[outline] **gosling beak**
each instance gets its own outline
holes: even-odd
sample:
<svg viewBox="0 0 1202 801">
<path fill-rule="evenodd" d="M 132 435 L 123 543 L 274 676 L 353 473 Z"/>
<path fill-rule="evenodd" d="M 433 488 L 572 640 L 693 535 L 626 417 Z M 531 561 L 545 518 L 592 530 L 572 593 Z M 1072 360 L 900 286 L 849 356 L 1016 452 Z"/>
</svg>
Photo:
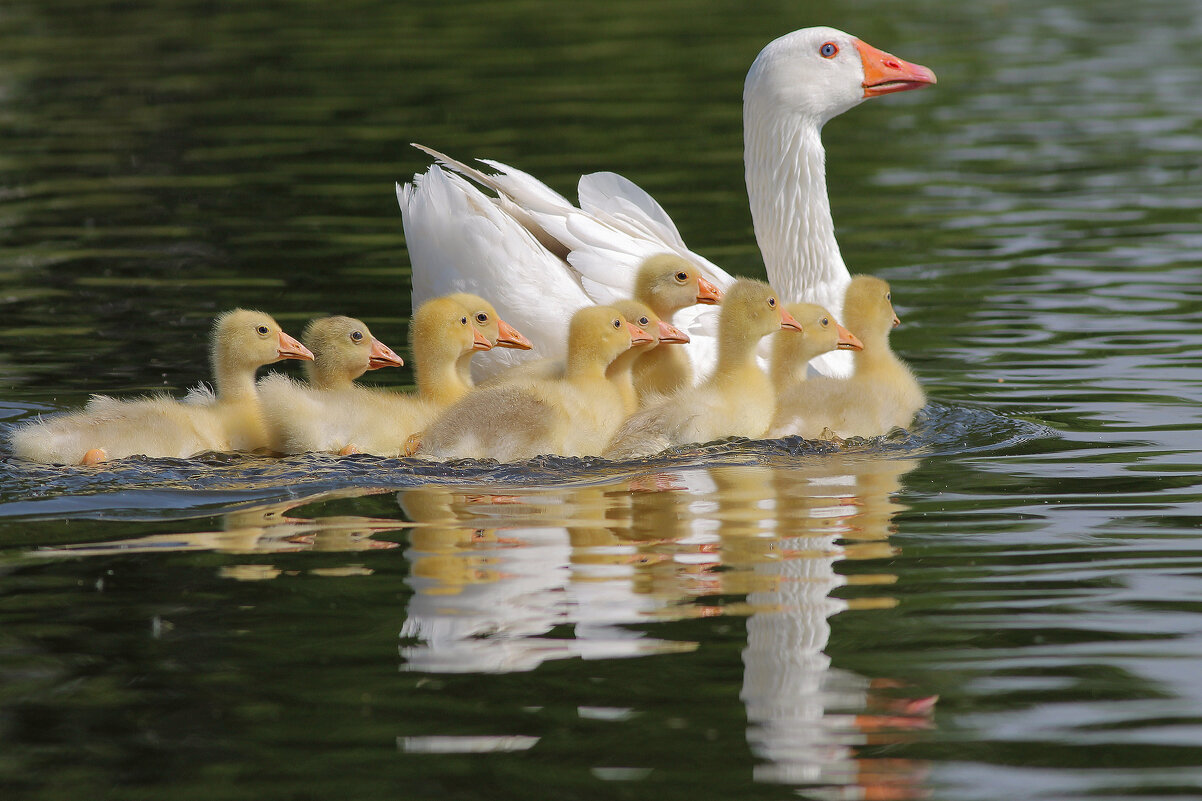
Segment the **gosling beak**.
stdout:
<svg viewBox="0 0 1202 801">
<path fill-rule="evenodd" d="M 686 344 L 690 342 L 690 337 L 684 332 L 678 328 L 660 320 L 658 324 L 658 331 L 660 344 Z"/>
<path fill-rule="evenodd" d="M 892 320 L 893 327 L 900 326 L 901 322 L 898 316 L 894 313 Z"/>
<path fill-rule="evenodd" d="M 472 327 L 474 340 L 472 349 L 478 351 L 487 351 L 492 349 L 493 345 L 479 330 Z"/>
<path fill-rule="evenodd" d="M 797 331 L 801 331 L 802 327 L 798 321 L 787 311 L 782 308 L 781 311 L 781 329 L 791 329 Z"/>
<path fill-rule="evenodd" d="M 532 343 L 512 326 L 504 321 L 498 318 L 499 335 L 496 345 L 502 347 L 529 350 L 533 347 Z"/>
<path fill-rule="evenodd" d="M 403 366 L 404 362 L 398 355 L 387 346 L 378 340 L 373 338 L 371 348 L 369 355 L 368 366 L 370 370 L 380 369 L 386 367 L 398 367 Z"/>
<path fill-rule="evenodd" d="M 852 333 L 840 324 L 836 323 L 838 338 L 836 349 L 857 350 L 863 350 L 862 342 Z"/>
<path fill-rule="evenodd" d="M 856 39 L 854 43 L 861 57 L 864 75 L 864 80 L 862 84 L 864 99 L 896 92 L 920 88 L 937 82 L 935 74 L 927 67 L 907 62 Z"/>
<path fill-rule="evenodd" d="M 720 303 L 723 297 L 723 293 L 721 289 L 711 282 L 703 277 L 698 276 L 698 290 L 696 298 L 696 302 L 700 304 L 714 305 Z"/>
<path fill-rule="evenodd" d="M 314 356 L 312 352 L 297 340 L 281 330 L 278 336 L 277 359 L 287 359 L 314 360 Z"/>
<path fill-rule="evenodd" d="M 631 340 L 630 347 L 634 347 L 639 345 L 651 343 L 655 341 L 645 332 L 640 328 L 628 322 L 626 324 Z"/>
</svg>

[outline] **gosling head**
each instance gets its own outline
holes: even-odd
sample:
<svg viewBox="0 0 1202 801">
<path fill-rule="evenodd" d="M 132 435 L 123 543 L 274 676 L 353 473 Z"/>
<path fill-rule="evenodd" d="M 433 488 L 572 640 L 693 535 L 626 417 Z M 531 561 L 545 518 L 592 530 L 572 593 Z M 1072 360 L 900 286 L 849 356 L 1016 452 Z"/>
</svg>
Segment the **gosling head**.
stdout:
<svg viewBox="0 0 1202 801">
<path fill-rule="evenodd" d="M 253 371 L 261 366 L 285 359 L 313 360 L 313 353 L 298 341 L 284 332 L 272 317 L 264 312 L 241 309 L 235 309 L 223 313 L 216 318 L 211 339 L 211 357 L 215 372 L 232 369 Z"/>
<path fill-rule="evenodd" d="M 784 381 L 803 379 L 806 374 L 808 361 L 835 349 L 860 350 L 863 346 L 859 339 L 835 320 L 826 309 L 818 305 L 798 302 L 785 305 L 785 309 L 800 325 L 800 331 L 783 330 L 773 338 L 772 358 L 771 362 L 774 372 Z"/>
<path fill-rule="evenodd" d="M 629 348 L 653 343 L 652 338 L 636 326 L 628 322 L 618 309 L 611 306 L 594 306 L 581 309 L 573 315 L 569 328 L 569 361 L 584 360 L 606 366 Z"/>
<path fill-rule="evenodd" d="M 798 331 L 801 326 L 784 308 L 775 291 L 766 283 L 749 279 L 740 279 L 727 289 L 720 313 L 719 327 L 728 337 L 735 336 L 752 340 L 756 340 L 782 328 Z"/>
<path fill-rule="evenodd" d="M 491 350 L 492 344 L 475 325 L 471 313 L 448 295 L 426 301 L 414 313 L 410 328 L 411 348 L 419 367 L 424 365 L 428 367 L 437 362 L 451 363 L 463 355 L 474 351 Z"/>
<path fill-rule="evenodd" d="M 638 300 L 644 303 L 662 318 L 669 318 L 677 311 L 695 304 L 716 304 L 721 302 L 723 295 L 722 290 L 702 276 L 700 269 L 693 263 L 675 254 L 664 253 L 651 256 L 637 270 L 633 295 Z"/>
<path fill-rule="evenodd" d="M 464 307 L 476 327 L 494 347 L 500 347 L 527 350 L 533 348 L 532 343 L 512 326 L 500 318 L 492 304 L 479 296 L 470 293 L 462 292 L 446 296 Z"/>
<path fill-rule="evenodd" d="M 688 335 L 678 328 L 662 320 L 645 304 L 636 300 L 620 300 L 612 304 L 623 316 L 626 320 L 639 328 L 651 339 L 649 343 L 633 346 L 632 350 L 646 351 L 659 344 L 684 344 L 690 341 Z"/>
<path fill-rule="evenodd" d="M 852 278 L 845 295 L 843 317 L 847 327 L 866 344 L 887 339 L 892 328 L 900 324 L 891 302 L 891 292 L 889 284 L 881 279 L 866 275 L 857 275 Z"/>
<path fill-rule="evenodd" d="M 368 370 L 403 366 L 403 360 L 393 351 L 374 337 L 363 321 L 343 316 L 333 316 L 312 320 L 305 328 L 301 338 L 314 354 L 314 362 L 305 365 L 310 383 L 317 388 L 330 389 L 348 384 Z"/>
</svg>

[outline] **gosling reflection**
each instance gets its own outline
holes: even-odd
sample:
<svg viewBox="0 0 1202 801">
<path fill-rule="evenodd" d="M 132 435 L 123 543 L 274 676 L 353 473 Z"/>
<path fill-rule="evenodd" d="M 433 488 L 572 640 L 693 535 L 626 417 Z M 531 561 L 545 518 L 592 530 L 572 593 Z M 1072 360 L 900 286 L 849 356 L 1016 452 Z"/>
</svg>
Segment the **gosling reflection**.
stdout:
<svg viewBox="0 0 1202 801">
<path fill-rule="evenodd" d="M 221 529 L 213 531 L 180 532 L 101 542 L 60 545 L 37 549 L 33 554 L 46 557 L 65 556 L 76 557 L 134 553 L 212 551 L 237 555 L 274 554 L 301 551 L 328 552 L 354 552 L 398 547 L 396 543 L 372 538 L 375 534 L 404 528 L 405 524 L 395 520 L 349 515 L 330 515 L 311 518 L 296 517 L 288 514 L 301 506 L 348 497 L 358 497 L 370 493 L 361 490 L 334 492 L 237 510 L 221 515 Z M 281 570 L 270 564 L 245 563 L 223 566 L 219 573 L 226 577 L 245 580 L 273 578 L 281 574 Z M 371 571 L 359 565 L 310 568 L 307 572 L 316 575 L 365 575 Z"/>
<path fill-rule="evenodd" d="M 400 649 L 407 670 L 425 672 L 508 672 L 532 670 L 545 661 L 566 658 L 619 658 L 693 648 L 695 644 L 659 641 L 632 626 L 661 618 L 679 595 L 665 592 L 650 574 L 667 559 L 630 534 L 631 493 L 639 494 L 639 482 L 622 481 L 608 486 L 511 496 L 455 492 L 444 488 L 423 487 L 401 492 L 398 499 L 407 516 L 415 521 L 406 555 L 412 567 L 408 582 L 414 591 L 400 635 L 410 642 Z"/>
<path fill-rule="evenodd" d="M 888 597 L 849 602 L 830 597 L 833 590 L 849 581 L 834 570 L 837 562 L 847 558 L 869 558 L 887 554 L 893 515 L 905 508 L 893 500 L 902 476 L 916 465 L 915 461 L 878 459 L 829 454 L 784 470 L 761 467 L 719 468 L 710 471 L 714 483 L 724 575 L 724 592 L 746 594 L 749 610 L 742 693 L 749 723 L 747 737 L 754 754 L 763 761 L 753 769 L 756 781 L 806 786 L 856 786 L 868 797 L 910 798 L 918 796 L 925 766 L 908 760 L 860 760 L 855 747 L 899 740 L 910 730 L 927 726 L 934 699 L 893 701 L 881 695 L 888 687 L 834 667 L 823 650 L 830 639 L 830 617 L 848 608 L 892 605 Z M 859 577 L 860 583 L 889 584 L 893 576 Z"/>
</svg>

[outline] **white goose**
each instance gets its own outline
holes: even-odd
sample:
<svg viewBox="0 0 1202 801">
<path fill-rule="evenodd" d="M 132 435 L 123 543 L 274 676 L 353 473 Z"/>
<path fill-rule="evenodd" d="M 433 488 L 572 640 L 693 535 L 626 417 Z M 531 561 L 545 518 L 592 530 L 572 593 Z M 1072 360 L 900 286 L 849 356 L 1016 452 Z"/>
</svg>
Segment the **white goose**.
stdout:
<svg viewBox="0 0 1202 801">
<path fill-rule="evenodd" d="M 654 253 L 675 252 L 695 262 L 709 279 L 724 289 L 734 280 L 725 271 L 687 248 L 670 218 L 653 198 L 627 179 L 613 173 L 586 174 L 579 181 L 579 208 L 528 174 L 494 161 L 482 162 L 498 171 L 491 176 L 419 145 L 445 166 L 497 192 L 496 198 L 485 195 L 464 179 L 436 165 L 397 190 L 412 267 L 414 306 L 432 296 L 454 291 L 472 291 L 491 298 L 500 313 L 528 334 L 538 355 L 562 358 L 567 324 L 573 312 L 585 305 L 610 302 L 629 295 L 636 267 Z M 821 304 L 839 316 L 849 276 L 836 242 L 826 186 L 822 125 L 867 98 L 931 85 L 937 80 L 930 69 L 904 61 L 833 28 L 817 27 L 799 30 L 774 40 L 761 51 L 747 75 L 744 92 L 745 173 L 754 226 L 770 284 L 787 300 Z M 695 307 L 679 314 L 675 322 L 693 338 L 688 352 L 699 372 L 710 368 L 716 356 L 716 310 Z M 843 376 L 851 371 L 847 353 L 831 353 L 819 361 L 822 371 Z M 545 314 L 551 303 L 559 308 L 558 316 Z"/>
</svg>

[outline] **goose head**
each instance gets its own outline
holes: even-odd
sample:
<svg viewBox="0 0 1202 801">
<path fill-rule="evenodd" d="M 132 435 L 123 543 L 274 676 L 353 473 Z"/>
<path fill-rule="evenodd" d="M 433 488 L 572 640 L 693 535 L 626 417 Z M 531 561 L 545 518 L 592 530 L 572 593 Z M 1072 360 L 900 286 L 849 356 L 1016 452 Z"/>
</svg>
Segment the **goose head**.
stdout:
<svg viewBox="0 0 1202 801">
<path fill-rule="evenodd" d="M 572 363 L 594 365 L 603 368 L 629 348 L 651 344 L 654 340 L 641 329 L 627 321 L 620 311 L 612 306 L 595 306 L 582 308 L 573 315 L 569 328 L 569 370 Z"/>
<path fill-rule="evenodd" d="M 285 359 L 314 360 L 313 353 L 296 339 L 285 333 L 271 316 L 262 312 L 235 308 L 222 314 L 215 321 L 212 337 L 211 356 L 215 374 L 219 375 L 229 371 L 252 372 L 259 367 Z"/>
<path fill-rule="evenodd" d="M 367 371 L 392 366 L 403 366 L 403 360 L 387 346 L 373 337 L 367 326 L 360 320 L 343 316 L 332 316 L 312 320 L 301 335 L 304 343 L 315 355 L 314 361 L 305 365 L 310 385 L 320 389 L 332 389 L 347 385 Z"/>
<path fill-rule="evenodd" d="M 479 296 L 469 293 L 455 293 L 447 297 L 463 306 L 468 312 L 475 326 L 494 347 L 500 347 L 527 350 L 533 348 L 532 343 L 512 326 L 500 318 L 492 304 Z"/>
<path fill-rule="evenodd" d="M 675 254 L 664 253 L 649 257 L 640 266 L 635 277 L 634 297 L 652 309 L 658 316 L 670 318 L 673 313 L 694 304 L 719 304 L 722 298 L 722 290 L 705 278 L 695 264 Z"/>
<path fill-rule="evenodd" d="M 889 284 L 883 280 L 872 276 L 858 275 L 852 278 L 847 290 L 844 303 L 844 319 L 850 329 L 870 347 L 874 343 L 886 341 L 891 329 L 901 323 L 891 303 L 891 292 Z"/>
<path fill-rule="evenodd" d="M 815 121 L 819 126 L 870 97 L 918 88 L 936 83 L 936 77 L 930 69 L 903 60 L 869 45 L 849 34 L 829 27 L 811 27 L 792 32 L 769 43 L 758 55 L 747 76 L 744 92 L 745 103 L 794 114 Z"/>
</svg>

